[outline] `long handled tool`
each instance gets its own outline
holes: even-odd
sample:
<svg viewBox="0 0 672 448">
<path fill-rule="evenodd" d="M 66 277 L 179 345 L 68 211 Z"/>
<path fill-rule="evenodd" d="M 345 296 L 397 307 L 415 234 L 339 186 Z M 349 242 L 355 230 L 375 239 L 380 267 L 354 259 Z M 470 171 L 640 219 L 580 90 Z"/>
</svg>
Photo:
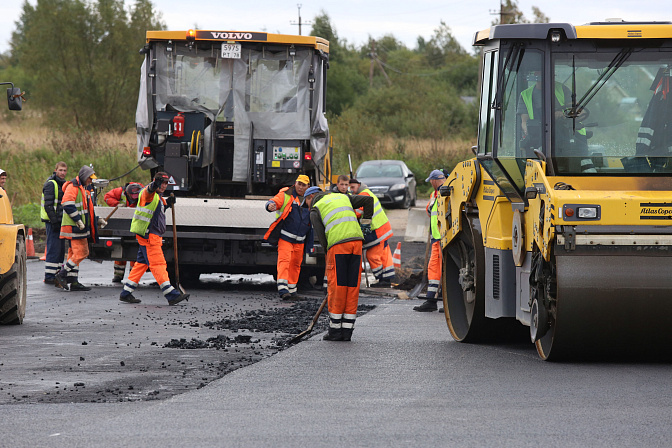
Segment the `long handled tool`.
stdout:
<svg viewBox="0 0 672 448">
<path fill-rule="evenodd" d="M 105 221 L 108 221 L 112 215 L 116 212 L 119 207 L 119 203 L 117 206 L 115 206 L 113 210 L 109 213 L 105 219 Z"/>
<path fill-rule="evenodd" d="M 296 343 L 305 336 L 311 333 L 322 312 L 328 301 L 328 294 L 325 294 L 325 298 L 321 304 L 307 329 L 297 335 L 290 340 L 290 343 Z"/>
<path fill-rule="evenodd" d="M 179 276 L 179 262 L 178 257 L 177 234 L 176 227 L 175 208 L 175 204 L 174 200 L 171 208 L 172 214 L 172 219 L 173 241 L 174 255 L 175 277 L 176 283 L 178 288 L 184 295 L 186 292 L 180 283 Z M 174 198 L 174 194 L 169 195 Z"/>
<path fill-rule="evenodd" d="M 426 246 L 424 262 L 424 267 L 421 282 L 416 285 L 408 294 L 409 298 L 412 299 L 416 298 L 419 294 L 428 284 L 428 267 L 429 257 L 431 246 L 431 239 L 429 235 L 428 236 Z"/>
<path fill-rule="evenodd" d="M 364 269 L 364 273 L 366 285 L 367 288 L 371 287 L 370 286 L 368 276 L 367 263 L 368 261 L 366 257 L 366 250 L 363 250 L 362 260 L 363 262 Z"/>
</svg>

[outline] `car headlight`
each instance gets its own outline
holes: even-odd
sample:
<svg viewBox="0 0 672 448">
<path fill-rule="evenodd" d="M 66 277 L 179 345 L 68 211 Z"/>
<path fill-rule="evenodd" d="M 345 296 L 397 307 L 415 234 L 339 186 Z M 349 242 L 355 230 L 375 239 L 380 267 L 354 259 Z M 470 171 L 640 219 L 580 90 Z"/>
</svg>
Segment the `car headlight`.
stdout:
<svg viewBox="0 0 672 448">
<path fill-rule="evenodd" d="M 406 185 L 403 183 L 398 183 L 400 184 L 395 184 L 390 187 L 390 190 L 401 190 L 406 188 Z"/>
</svg>

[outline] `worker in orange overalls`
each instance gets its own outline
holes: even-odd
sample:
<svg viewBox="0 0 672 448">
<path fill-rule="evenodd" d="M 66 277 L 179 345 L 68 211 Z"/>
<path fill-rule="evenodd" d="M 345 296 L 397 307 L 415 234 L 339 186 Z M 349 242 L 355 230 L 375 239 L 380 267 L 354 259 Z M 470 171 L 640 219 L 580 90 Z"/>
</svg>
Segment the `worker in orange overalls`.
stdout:
<svg viewBox="0 0 672 448">
<path fill-rule="evenodd" d="M 89 255 L 88 238 L 95 243 L 97 239 L 96 230 L 96 223 L 103 229 L 108 223 L 102 218 L 97 218 L 95 214 L 94 205 L 88 188 L 96 177 L 94 170 L 91 166 L 84 166 L 80 169 L 77 177 L 63 185 L 64 194 L 62 199 L 63 213 L 60 232 L 60 238 L 70 240 L 70 246 L 68 252 L 67 261 L 55 276 L 55 284 L 63 289 L 73 291 L 87 291 L 91 288 L 83 285 L 78 280 L 79 264 Z"/>
<path fill-rule="evenodd" d="M 440 240 L 440 233 L 438 227 L 438 190 L 445 180 L 445 174 L 440 170 L 433 170 L 425 182 L 430 182 L 434 190 L 430 196 L 429 202 L 427 206 L 427 211 L 430 216 L 431 246 L 431 252 L 428 267 L 428 285 L 426 297 L 426 301 L 422 304 L 413 308 L 413 310 L 421 312 L 429 312 L 437 310 L 438 292 L 441 280 L 442 262 L 442 258 Z"/>
<path fill-rule="evenodd" d="M 324 340 L 333 341 L 350 341 L 354 328 L 357 310 L 361 278 L 361 266 L 362 246 L 365 235 L 371 232 L 371 219 L 373 215 L 374 203 L 372 197 L 329 192 L 323 193 L 319 187 L 309 187 L 305 193 L 305 201 L 310 207 L 310 218 L 315 232 L 321 244 L 326 250 L 326 271 L 328 286 L 327 292 L 330 323 L 328 333 L 324 336 Z M 354 209 L 363 207 L 363 216 L 358 224 Z"/>
<path fill-rule="evenodd" d="M 282 188 L 277 194 L 266 203 L 265 207 L 268 212 L 275 212 L 276 218 L 264 236 L 264 240 L 272 244 L 277 244 L 277 289 L 281 299 L 286 300 L 297 297 L 297 286 L 304 252 L 313 250 L 313 238 L 308 206 L 304 204 L 303 196 L 310 183 L 308 176 L 304 175 L 299 175 L 296 180 L 294 186 Z"/>
<path fill-rule="evenodd" d="M 139 194 L 144 185 L 140 183 L 131 182 L 122 187 L 118 187 L 111 190 L 105 194 L 104 199 L 105 203 L 110 207 L 123 206 L 134 208 L 137 204 Z M 120 284 L 123 279 L 126 265 L 126 261 L 114 261 L 114 273 L 112 282 Z M 130 262 L 131 269 L 134 266 L 134 262 Z"/>
<path fill-rule="evenodd" d="M 172 196 L 166 200 L 162 196 L 168 185 L 170 177 L 164 172 L 157 172 L 149 185 L 141 190 L 131 225 L 130 231 L 136 234 L 136 239 L 139 244 L 139 249 L 136 262 L 130 272 L 120 296 L 120 301 L 128 303 L 141 303 L 140 299 L 135 298 L 133 294 L 146 270 L 149 269 L 160 287 L 169 305 L 175 305 L 189 298 L 189 294 L 181 293 L 171 285 L 162 248 L 162 237 L 166 230 L 165 209 L 173 206 L 176 198 Z"/>
<path fill-rule="evenodd" d="M 363 247 L 366 253 L 367 260 L 375 277 L 378 281 L 371 287 L 391 287 L 391 283 L 395 278 L 395 272 L 393 259 L 388 240 L 393 236 L 391 225 L 377 197 L 367 186 L 354 178 L 349 180 L 351 193 L 373 197 L 374 203 L 374 213 L 371 226 L 372 233 L 365 236 Z"/>
</svg>

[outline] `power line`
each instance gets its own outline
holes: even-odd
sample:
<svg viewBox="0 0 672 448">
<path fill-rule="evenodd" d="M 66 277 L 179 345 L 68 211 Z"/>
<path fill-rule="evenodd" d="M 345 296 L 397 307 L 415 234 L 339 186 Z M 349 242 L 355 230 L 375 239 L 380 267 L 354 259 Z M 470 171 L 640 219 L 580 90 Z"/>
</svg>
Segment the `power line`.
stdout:
<svg viewBox="0 0 672 448">
<path fill-rule="evenodd" d="M 302 35 L 302 24 L 310 25 L 313 23 L 309 21 L 302 21 L 300 10 L 301 10 L 302 4 L 297 4 L 298 10 L 298 22 L 293 21 L 289 21 L 291 25 L 298 25 L 299 29 L 299 35 Z"/>
</svg>

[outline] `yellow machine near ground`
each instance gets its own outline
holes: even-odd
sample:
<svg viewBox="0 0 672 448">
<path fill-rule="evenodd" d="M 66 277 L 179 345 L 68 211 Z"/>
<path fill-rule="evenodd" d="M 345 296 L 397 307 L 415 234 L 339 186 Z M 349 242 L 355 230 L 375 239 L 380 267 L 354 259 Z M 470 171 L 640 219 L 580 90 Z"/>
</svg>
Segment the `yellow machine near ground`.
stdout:
<svg viewBox="0 0 672 448">
<path fill-rule="evenodd" d="M 443 301 L 448 328 L 455 340 L 469 342 L 491 337 L 495 329 L 516 321 L 530 327 L 530 335 L 542 360 L 553 360 L 617 353 L 667 355 L 672 337 L 672 111 L 669 70 L 672 63 L 672 23 L 603 22 L 579 26 L 567 24 L 527 24 L 495 26 L 476 34 L 474 44 L 483 50 L 481 103 L 476 157 L 457 166 L 440 189 L 439 220 L 443 251 Z"/>
<path fill-rule="evenodd" d="M 14 224 L 12 210 L 7 192 L 0 186 L 0 324 L 21 324 L 25 315 L 26 305 L 26 286 L 27 282 L 26 261 L 25 227 L 21 224 Z M 12 83 L 2 82 L 0 85 L 12 85 L 7 90 L 8 105 L 10 110 L 21 110 L 23 97 L 20 89 L 15 87 Z"/>
</svg>

